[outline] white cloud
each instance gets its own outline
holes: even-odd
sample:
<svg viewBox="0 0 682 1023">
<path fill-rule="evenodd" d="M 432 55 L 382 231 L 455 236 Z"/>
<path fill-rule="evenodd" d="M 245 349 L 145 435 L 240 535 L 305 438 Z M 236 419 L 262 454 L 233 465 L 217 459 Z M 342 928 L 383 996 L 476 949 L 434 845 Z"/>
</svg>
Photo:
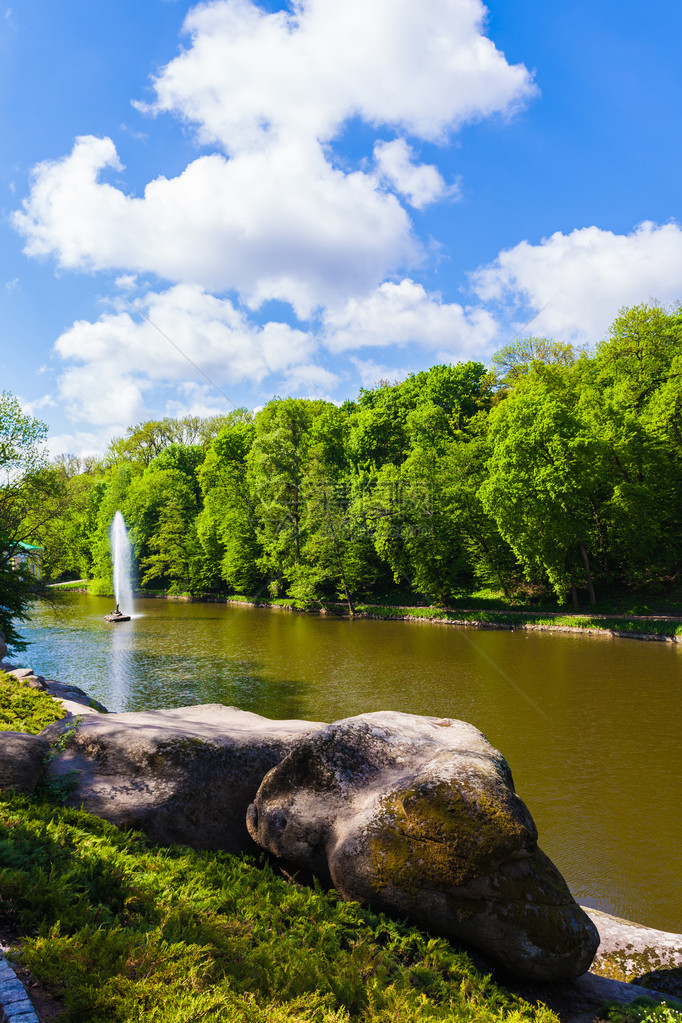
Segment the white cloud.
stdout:
<svg viewBox="0 0 682 1023">
<path fill-rule="evenodd" d="M 121 423 L 96 430 L 78 430 L 71 433 L 65 433 L 50 434 L 47 443 L 47 449 L 52 457 L 57 457 L 61 455 L 75 455 L 82 458 L 90 456 L 102 456 L 114 436 L 124 436 L 129 425 Z"/>
<path fill-rule="evenodd" d="M 142 300 L 144 312 L 222 390 L 248 383 L 314 394 L 333 392 L 339 378 L 316 359 L 321 339 L 279 321 L 256 326 L 245 312 L 273 299 L 289 303 L 301 320 L 321 313 L 324 343 L 337 352 L 365 346 L 415 343 L 450 358 L 480 353 L 496 329 L 488 312 L 446 303 L 410 280 L 386 283 L 422 264 L 426 255 L 401 200 L 418 209 L 457 190 L 445 183 L 436 165 L 417 164 L 405 138 L 443 142 L 464 123 L 495 115 L 508 116 L 536 92 L 525 66 L 511 66 L 484 33 L 485 6 L 478 0 L 291 0 L 290 10 L 269 13 L 250 0 L 208 0 L 190 9 L 185 26 L 190 38 L 187 48 L 158 73 L 149 113 L 170 113 L 195 127 L 199 141 L 221 150 L 197 157 L 176 177 L 157 176 L 138 194 L 129 194 L 120 182 L 124 171 L 113 140 L 90 135 L 77 138 L 70 154 L 35 166 L 28 196 L 13 218 L 31 257 L 54 257 L 63 270 L 117 272 L 111 308 L 95 322 L 77 321 L 54 345 L 63 364 L 58 397 L 71 419 L 91 424 L 70 436 L 86 447 L 160 409 L 213 408 L 215 400 L 205 380 L 131 305 L 133 291 L 150 273 L 174 286 L 151 292 Z M 359 153 L 357 166 L 333 142 L 354 117 L 385 135 L 387 128 L 401 137 L 375 145 L 375 165 Z"/>
<path fill-rule="evenodd" d="M 436 167 L 412 165 L 408 145 L 400 139 L 377 148 L 377 156 L 383 176 L 336 166 L 329 143 L 348 120 L 357 116 L 370 125 L 390 125 L 420 138 L 442 140 L 463 122 L 513 110 L 535 92 L 530 75 L 523 65 L 510 66 L 483 32 L 485 8 L 480 0 L 371 0 L 297 0 L 291 12 L 267 13 L 250 0 L 215 0 L 194 6 L 185 20 L 192 44 L 161 71 L 155 81 L 156 99 L 145 109 L 170 112 L 196 125 L 201 141 L 221 146 L 230 158 L 215 152 L 192 161 L 178 177 L 153 179 L 138 197 L 101 179 L 104 171 L 123 171 L 112 139 L 82 136 L 70 155 L 35 167 L 29 196 L 13 219 L 31 256 L 54 255 L 61 267 L 74 270 L 118 270 L 127 273 L 152 273 L 170 282 L 191 282 L 218 293 L 236 290 L 252 307 L 272 298 L 289 302 L 301 318 L 318 308 L 366 292 L 390 275 L 415 265 L 424 257 L 408 216 L 390 186 L 419 208 L 447 191 Z"/>
<path fill-rule="evenodd" d="M 186 416 L 210 417 L 217 415 L 224 415 L 226 411 L 225 400 L 210 385 L 191 381 L 186 381 L 177 387 L 174 397 L 167 401 L 165 407 L 165 414 L 172 418 L 180 418 Z"/>
<path fill-rule="evenodd" d="M 280 144 L 267 151 L 244 154 L 229 160 L 216 153 L 193 161 L 178 178 L 158 178 L 147 185 L 143 198 L 132 197 L 98 178 L 107 167 L 121 168 L 112 140 L 86 136 L 78 139 L 70 156 L 42 164 L 35 169 L 31 195 L 13 221 L 27 239 L 25 252 L 36 257 L 54 253 L 63 268 L 86 270 L 119 269 L 153 273 L 175 282 L 190 281 L 217 292 L 237 288 L 253 306 L 270 298 L 291 302 L 301 316 L 308 316 L 313 307 L 377 284 L 394 264 L 415 262 L 419 253 L 407 215 L 394 196 L 380 193 L 372 176 L 358 172 L 347 174 L 329 165 L 317 143 L 305 148 L 296 143 Z"/>
<path fill-rule="evenodd" d="M 465 308 L 456 303 L 444 303 L 438 295 L 426 292 L 423 286 L 405 278 L 399 283 L 386 282 L 362 299 L 350 299 L 344 307 L 326 311 L 324 318 L 326 345 L 335 352 L 367 347 L 414 343 L 426 348 L 437 351 L 452 359 L 482 358 L 498 330 L 497 323 L 487 311 L 481 308 Z"/>
<path fill-rule="evenodd" d="M 38 414 L 42 409 L 47 408 L 54 407 L 56 403 L 51 394 L 46 394 L 41 397 L 32 401 L 19 397 L 18 400 L 24 414 L 34 417 L 40 418 Z"/>
<path fill-rule="evenodd" d="M 322 366 L 312 363 L 294 367 L 284 373 L 285 390 L 289 393 L 297 393 L 309 397 L 328 398 L 339 383 L 339 378 L 336 374 Z"/>
<path fill-rule="evenodd" d="M 523 65 L 510 66 L 481 29 L 487 12 L 481 0 L 429 0 L 428 4 L 399 0 L 297 0 L 293 12 L 266 13 L 249 0 L 216 0 L 196 6 L 187 16 L 184 29 L 191 35 L 191 46 L 162 70 L 155 82 L 157 97 L 148 109 L 177 113 L 198 126 L 201 141 L 221 144 L 230 153 L 266 144 L 268 139 L 285 136 L 329 141 L 348 118 L 358 116 L 368 123 L 395 125 L 420 138 L 440 139 L 466 121 L 512 110 L 534 93 L 531 77 Z"/>
<path fill-rule="evenodd" d="M 96 322 L 78 321 L 58 338 L 54 350 L 68 365 L 59 379 L 59 395 L 70 418 L 101 426 L 136 422 L 148 415 L 145 396 L 158 387 L 170 389 L 169 401 L 177 401 L 179 392 L 183 397 L 182 406 L 198 398 L 203 406 L 226 411 L 230 408 L 229 389 L 241 383 L 257 383 L 300 367 L 305 374 L 316 345 L 310 336 L 283 323 L 270 322 L 262 326 L 253 325 L 229 301 L 216 298 L 191 285 L 177 285 L 163 293 L 149 293 L 140 307 L 148 319 L 138 319 L 131 310 L 103 314 Z M 192 380 L 201 387 L 198 393 Z M 206 378 L 216 384 L 212 389 Z"/>
<path fill-rule="evenodd" d="M 118 276 L 114 282 L 116 287 L 125 291 L 134 290 L 137 286 L 137 277 L 133 274 L 124 274 Z"/>
<path fill-rule="evenodd" d="M 593 226 L 576 230 L 567 235 L 557 232 L 535 246 L 526 241 L 501 253 L 493 263 L 471 275 L 475 290 L 482 300 L 506 302 L 513 309 L 521 305 L 540 312 L 532 324 L 532 333 L 591 342 L 601 339 L 620 308 L 651 299 L 667 303 L 682 299 L 682 228 L 673 222 L 661 226 L 646 221 L 628 235 L 619 235 Z"/>
<path fill-rule="evenodd" d="M 405 379 L 409 371 L 402 369 L 394 369 L 377 363 L 373 360 L 362 360 L 352 356 L 349 361 L 356 367 L 362 386 L 370 389 L 376 386 L 381 380 L 398 381 Z"/>
<path fill-rule="evenodd" d="M 403 139 L 396 139 L 389 142 L 378 142 L 374 148 L 375 159 L 380 175 L 394 187 L 395 191 L 405 196 L 412 206 L 419 209 L 447 194 L 456 195 L 457 187 L 449 189 L 435 165 L 417 164 L 412 163 L 412 150 Z"/>
</svg>

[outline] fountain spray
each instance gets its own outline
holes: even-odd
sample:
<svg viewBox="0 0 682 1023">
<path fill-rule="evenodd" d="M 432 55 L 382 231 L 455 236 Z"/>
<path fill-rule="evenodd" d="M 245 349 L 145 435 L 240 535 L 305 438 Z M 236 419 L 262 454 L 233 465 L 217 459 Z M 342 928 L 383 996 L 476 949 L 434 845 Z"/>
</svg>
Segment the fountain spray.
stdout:
<svg viewBox="0 0 682 1023">
<path fill-rule="evenodd" d="M 127 534 L 123 517 L 120 511 L 116 511 L 111 528 L 111 546 L 113 566 L 113 579 L 116 604 L 116 611 L 105 617 L 109 621 L 129 620 L 129 616 L 119 611 L 121 603 L 128 609 L 132 609 L 133 598 L 132 583 L 132 550 L 130 541 Z"/>
</svg>

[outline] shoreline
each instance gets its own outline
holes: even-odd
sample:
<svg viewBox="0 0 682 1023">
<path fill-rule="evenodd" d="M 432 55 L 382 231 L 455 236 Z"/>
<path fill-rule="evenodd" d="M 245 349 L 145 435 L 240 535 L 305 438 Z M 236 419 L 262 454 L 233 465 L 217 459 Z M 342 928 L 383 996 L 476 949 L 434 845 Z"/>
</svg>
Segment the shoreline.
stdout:
<svg viewBox="0 0 682 1023">
<path fill-rule="evenodd" d="M 347 619 L 413 622 L 496 631 L 526 631 L 570 633 L 607 639 L 618 638 L 682 645 L 682 616 L 570 613 L 561 611 L 487 610 L 466 609 L 375 605 L 360 603 L 353 617 L 343 605 L 314 608 L 295 607 L 289 602 L 256 600 L 221 594 L 178 594 L 138 591 L 134 594 L 135 599 L 160 599 L 190 603 L 213 603 L 266 609 L 312 616 L 321 616 Z M 618 628 L 620 622 L 634 624 L 657 623 L 674 631 L 646 631 L 642 628 Z M 67 589 L 68 584 L 55 584 L 55 588 L 62 587 L 68 592 L 89 594 L 88 587 L 74 587 Z"/>
<path fill-rule="evenodd" d="M 647 642 L 665 642 L 682 644 L 682 616 L 569 613 L 561 611 L 485 611 L 470 609 L 395 606 L 360 604 L 352 617 L 344 605 L 335 605 L 325 608 L 295 608 L 290 602 L 262 601 L 221 593 L 168 593 L 139 590 L 134 593 L 135 599 L 147 599 L 151 601 L 173 601 L 189 604 L 225 604 L 233 607 L 260 608 L 294 614 L 367 621 L 402 622 L 422 622 L 432 625 L 449 625 L 458 628 L 488 629 L 493 631 L 558 632 L 595 636 L 604 639 L 637 639 Z M 68 583 L 57 583 L 53 586 L 71 593 L 91 593 L 87 586 L 76 586 L 66 589 Z M 636 626 L 661 624 L 661 631 L 647 631 Z M 619 628 L 619 623 L 632 623 L 635 628 Z M 674 631 L 663 631 L 665 626 Z"/>
<path fill-rule="evenodd" d="M 542 1001 L 555 1011 L 564 1023 L 587 1023 L 594 1018 L 596 1010 L 609 1000 L 625 1005 L 643 995 L 658 1001 L 682 998 L 682 934 L 666 931 L 620 918 L 592 907 L 582 906 L 599 931 L 600 947 L 589 971 L 570 983 L 555 986 L 542 984 L 510 982 L 509 987 L 531 1002 Z M 107 713 L 103 706 L 90 698 L 86 692 L 71 684 L 45 680 L 31 668 L 21 668 L 2 659 L 0 667 L 21 682 L 36 684 L 62 705 L 67 717 L 77 721 L 82 715 Z M 7 961 L 0 959 L 0 989 L 9 981 L 8 996 L 24 1003 L 28 1023 L 32 1007 L 25 989 Z M 4 990 L 0 990 L 0 1021 L 4 1018 Z"/>
</svg>

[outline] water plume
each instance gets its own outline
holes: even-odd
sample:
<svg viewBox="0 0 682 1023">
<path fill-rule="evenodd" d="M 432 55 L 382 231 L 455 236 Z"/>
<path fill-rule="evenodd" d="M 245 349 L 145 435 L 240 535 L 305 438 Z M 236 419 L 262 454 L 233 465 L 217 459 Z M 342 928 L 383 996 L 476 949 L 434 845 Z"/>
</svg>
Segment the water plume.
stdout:
<svg viewBox="0 0 682 1023">
<path fill-rule="evenodd" d="M 116 511 L 111 528 L 111 547 L 113 567 L 113 579 L 115 598 L 117 607 L 125 608 L 129 614 L 132 609 L 133 601 L 132 578 L 132 547 L 126 531 L 124 520 L 120 511 Z"/>
</svg>

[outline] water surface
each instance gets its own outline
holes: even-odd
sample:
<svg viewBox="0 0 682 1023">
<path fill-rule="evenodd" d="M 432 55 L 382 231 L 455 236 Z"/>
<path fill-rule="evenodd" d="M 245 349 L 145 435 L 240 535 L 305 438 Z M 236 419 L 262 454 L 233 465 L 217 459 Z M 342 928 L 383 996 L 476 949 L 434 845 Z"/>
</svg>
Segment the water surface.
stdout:
<svg viewBox="0 0 682 1023">
<path fill-rule="evenodd" d="M 193 604 L 149 599 L 134 602 L 137 616 L 129 623 L 110 626 L 102 618 L 110 609 L 111 599 L 70 594 L 57 615 L 39 606 L 32 623 L 22 629 L 32 645 L 22 659 L 41 674 L 79 685 L 112 710 L 137 710 L 220 702 L 275 718 L 296 717 L 330 721 L 368 711 L 388 709 L 469 720 L 509 759 L 517 790 L 535 817 L 542 847 L 557 864 L 580 902 L 656 927 L 682 932 L 682 849 L 680 707 L 682 692 L 682 646 L 567 634 L 482 631 L 416 622 L 352 621 L 219 604 Z"/>
</svg>

